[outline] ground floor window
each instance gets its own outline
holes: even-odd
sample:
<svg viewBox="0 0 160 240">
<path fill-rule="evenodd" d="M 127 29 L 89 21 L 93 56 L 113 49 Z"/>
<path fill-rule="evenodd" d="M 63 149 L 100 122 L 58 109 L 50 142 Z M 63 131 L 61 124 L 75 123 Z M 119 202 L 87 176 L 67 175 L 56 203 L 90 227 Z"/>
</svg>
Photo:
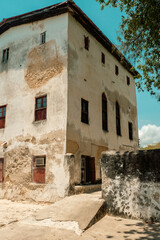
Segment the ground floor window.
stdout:
<svg viewBox="0 0 160 240">
<path fill-rule="evenodd" d="M 3 171 L 4 165 L 4 159 L 0 159 L 0 183 L 4 181 L 4 171 L 3 173 L 4 169 Z"/>
<path fill-rule="evenodd" d="M 96 178 L 95 175 L 95 158 L 93 157 L 86 156 L 82 156 L 81 163 L 81 183 L 84 184 L 91 184 L 95 183 Z"/>
<path fill-rule="evenodd" d="M 44 156 L 38 156 L 33 158 L 32 174 L 32 181 L 36 183 L 45 183 L 45 175 L 46 161 L 46 157 Z"/>
</svg>

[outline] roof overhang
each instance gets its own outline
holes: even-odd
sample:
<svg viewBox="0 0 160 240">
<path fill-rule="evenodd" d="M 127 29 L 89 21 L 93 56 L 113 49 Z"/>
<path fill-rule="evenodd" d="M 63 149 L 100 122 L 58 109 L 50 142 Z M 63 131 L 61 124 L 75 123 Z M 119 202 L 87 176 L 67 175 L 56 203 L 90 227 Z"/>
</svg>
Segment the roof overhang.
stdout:
<svg viewBox="0 0 160 240">
<path fill-rule="evenodd" d="M 34 11 L 24 14 L 9 18 L 5 19 L 4 18 L 2 22 L 0 22 L 0 35 L 9 29 L 16 26 L 36 21 L 45 19 L 51 17 L 66 13 L 70 13 L 87 31 L 91 34 L 118 60 L 133 76 L 137 76 L 139 74 L 131 64 L 124 56 L 111 42 L 102 32 L 75 3 L 71 0 L 69 0 L 64 2 L 47 7 Z"/>
</svg>

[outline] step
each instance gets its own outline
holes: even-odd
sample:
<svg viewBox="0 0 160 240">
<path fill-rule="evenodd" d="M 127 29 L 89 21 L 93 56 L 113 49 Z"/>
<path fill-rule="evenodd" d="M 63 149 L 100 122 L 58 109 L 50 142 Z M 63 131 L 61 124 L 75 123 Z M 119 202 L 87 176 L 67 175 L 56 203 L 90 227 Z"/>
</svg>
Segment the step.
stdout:
<svg viewBox="0 0 160 240">
<path fill-rule="evenodd" d="M 101 184 L 92 184 L 90 185 L 77 185 L 74 187 L 75 191 L 75 194 L 90 193 L 98 191 L 101 191 Z"/>
</svg>

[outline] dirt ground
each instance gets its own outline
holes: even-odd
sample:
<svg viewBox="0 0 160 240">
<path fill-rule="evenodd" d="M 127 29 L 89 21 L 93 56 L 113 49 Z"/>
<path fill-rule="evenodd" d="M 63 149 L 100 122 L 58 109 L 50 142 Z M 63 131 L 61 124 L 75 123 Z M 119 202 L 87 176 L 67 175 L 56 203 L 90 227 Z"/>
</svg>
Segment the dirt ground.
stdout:
<svg viewBox="0 0 160 240">
<path fill-rule="evenodd" d="M 94 225 L 86 231 L 79 235 L 75 231 L 71 231 L 66 229 L 65 225 L 58 223 L 53 226 L 53 225 L 46 221 L 42 223 L 33 221 L 35 215 L 39 211 L 45 208 L 47 204 L 36 204 L 24 202 L 13 202 L 6 200 L 0 200 L 0 239 L 3 240 L 104 240 L 108 239 L 121 240 L 145 240 L 149 239 L 156 240 L 160 240 L 160 223 L 152 224 L 147 224 L 140 221 L 128 219 L 121 218 L 107 215 Z"/>
</svg>

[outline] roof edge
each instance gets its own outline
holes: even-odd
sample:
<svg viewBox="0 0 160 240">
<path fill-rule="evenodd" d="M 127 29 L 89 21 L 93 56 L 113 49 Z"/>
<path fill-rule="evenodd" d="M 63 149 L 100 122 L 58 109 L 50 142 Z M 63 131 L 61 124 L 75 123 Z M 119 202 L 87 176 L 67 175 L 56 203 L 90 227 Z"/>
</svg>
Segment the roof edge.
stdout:
<svg viewBox="0 0 160 240">
<path fill-rule="evenodd" d="M 69 12 L 81 25 L 99 41 L 116 59 L 134 76 L 136 77 L 139 73 L 138 72 L 124 56 L 115 46 L 105 35 L 91 20 L 72 0 L 68 0 L 68 1 L 63 2 L 43 8 L 34 11 L 19 15 L 10 18 L 4 19 L 0 22 L 0 35 L 4 33 L 6 31 L 15 26 L 16 26 L 36 21 L 59 15 L 65 13 Z"/>
</svg>

